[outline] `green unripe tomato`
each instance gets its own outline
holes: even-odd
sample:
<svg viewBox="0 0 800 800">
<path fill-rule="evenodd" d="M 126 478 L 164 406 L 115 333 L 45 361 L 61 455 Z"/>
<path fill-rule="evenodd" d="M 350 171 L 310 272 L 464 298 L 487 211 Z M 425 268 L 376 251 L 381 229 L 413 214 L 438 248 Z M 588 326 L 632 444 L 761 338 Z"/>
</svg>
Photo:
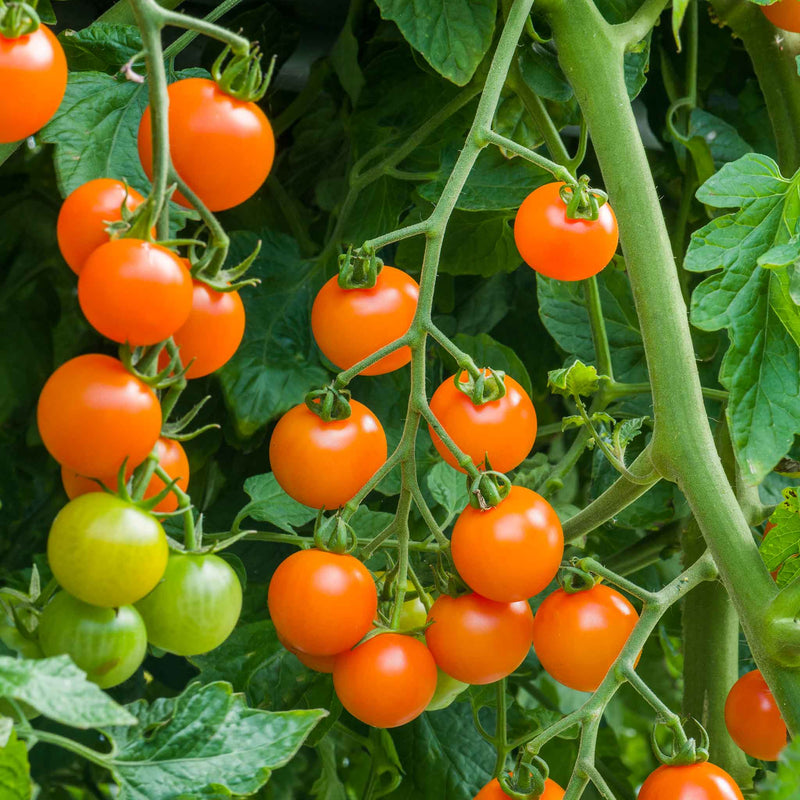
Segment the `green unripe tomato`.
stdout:
<svg viewBox="0 0 800 800">
<path fill-rule="evenodd" d="M 444 709 L 451 705 L 464 690 L 468 688 L 469 684 L 464 683 L 453 678 L 439 669 L 436 688 L 434 695 L 427 707 L 425 711 L 435 711 Z"/>
<path fill-rule="evenodd" d="M 87 678 L 102 688 L 117 686 L 134 674 L 143 661 L 146 653 L 147 637 L 144 622 L 134 606 L 122 606 L 116 609 L 92 606 L 64 592 L 59 592 L 42 611 L 38 630 L 42 650 L 46 656 L 69 655 L 78 667 L 87 673 Z"/>
<path fill-rule="evenodd" d="M 397 631 L 402 633 L 421 628 L 427 623 L 427 611 L 412 582 L 409 579 L 406 583 L 406 593 L 415 595 L 410 599 L 405 600 L 401 609 Z M 384 570 L 374 573 L 380 588 L 385 574 Z"/>
<path fill-rule="evenodd" d="M 28 638 L 21 633 L 14 624 L 3 621 L 0 625 L 0 641 L 10 649 L 29 659 L 38 659 L 44 656 L 40 646 L 37 641 Z"/>
<path fill-rule="evenodd" d="M 135 605 L 145 621 L 149 643 L 176 655 L 189 656 L 205 653 L 219 646 L 232 632 L 238 620 L 242 604 L 242 589 L 237 575 L 227 562 L 214 554 L 172 553 L 169 557 L 163 579 L 153 591 Z"/>
</svg>

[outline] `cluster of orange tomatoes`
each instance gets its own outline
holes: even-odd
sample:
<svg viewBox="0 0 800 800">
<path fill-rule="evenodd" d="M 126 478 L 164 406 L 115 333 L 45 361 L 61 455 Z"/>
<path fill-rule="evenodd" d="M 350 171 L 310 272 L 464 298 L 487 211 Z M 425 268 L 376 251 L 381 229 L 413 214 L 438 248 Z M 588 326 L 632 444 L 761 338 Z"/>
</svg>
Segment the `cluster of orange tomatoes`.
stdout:
<svg viewBox="0 0 800 800">
<path fill-rule="evenodd" d="M 47 381 L 38 400 L 37 421 L 43 444 L 62 467 L 62 479 L 69 501 L 55 518 L 48 539 L 48 560 L 61 590 L 43 609 L 37 630 L 43 655 L 68 654 L 100 687 L 114 686 L 131 676 L 143 661 L 148 644 L 181 655 L 201 654 L 219 645 L 232 632 L 241 611 L 242 591 L 238 577 L 226 561 L 209 552 L 171 552 L 159 516 L 176 512 L 189 482 L 189 462 L 179 441 L 162 436 L 162 411 L 157 391 L 113 357 L 87 353 L 64 363 Z M 109 340 L 135 348 L 161 344 L 172 337 L 189 379 L 202 377 L 220 368 L 233 356 L 244 334 L 244 307 L 237 291 L 218 291 L 191 273 L 191 265 L 170 249 L 150 239 L 123 236 L 130 218 L 145 201 L 137 192 L 120 181 L 102 177 L 80 186 L 65 199 L 59 214 L 57 232 L 61 254 L 78 277 L 78 301 L 89 323 Z M 176 172 L 207 209 L 220 210 L 247 200 L 266 179 L 274 158 L 274 137 L 268 120 L 255 104 L 226 95 L 213 81 L 193 78 L 169 86 L 170 154 Z M 0 36 L 0 141 L 14 141 L 34 133 L 57 111 L 66 87 L 66 61 L 58 40 L 43 26 L 14 40 Z M 152 178 L 151 111 L 146 109 L 139 130 L 139 154 L 144 169 Z M 144 465 L 138 501 L 132 500 L 127 485 L 138 465 Z M 171 361 L 162 349 L 158 368 L 169 370 Z M 174 199 L 187 206 L 190 202 L 179 193 Z"/>
</svg>

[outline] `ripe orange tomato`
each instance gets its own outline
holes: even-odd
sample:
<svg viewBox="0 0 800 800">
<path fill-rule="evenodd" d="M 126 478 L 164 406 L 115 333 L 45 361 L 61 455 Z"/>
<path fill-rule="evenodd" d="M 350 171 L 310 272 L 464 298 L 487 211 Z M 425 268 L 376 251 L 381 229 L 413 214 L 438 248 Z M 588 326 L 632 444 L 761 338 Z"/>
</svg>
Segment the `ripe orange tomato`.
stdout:
<svg viewBox="0 0 800 800">
<path fill-rule="evenodd" d="M 76 189 L 65 199 L 58 216 L 57 227 L 58 244 L 63 257 L 72 270 L 78 275 L 91 254 L 109 240 L 105 224 L 121 220 L 123 202 L 129 211 L 133 211 L 143 202 L 143 198 L 137 191 L 117 180 L 102 178 L 89 181 Z"/>
<path fill-rule="evenodd" d="M 452 377 L 439 386 L 430 401 L 430 408 L 445 430 L 462 450 L 471 457 L 475 465 L 481 465 L 488 456 L 492 469 L 502 472 L 511 471 L 528 456 L 536 438 L 537 420 L 534 406 L 522 386 L 507 374 L 505 380 L 506 394 L 500 399 L 476 406 L 468 396 L 456 388 Z M 456 460 L 435 432 L 429 426 L 429 431 L 434 445 L 441 456 L 451 466 L 461 470 Z M 461 376 L 462 381 L 466 379 L 465 371 Z"/>
<path fill-rule="evenodd" d="M 725 704 L 725 721 L 730 736 L 739 747 L 751 757 L 767 761 L 775 761 L 787 742 L 787 730 L 776 702 L 765 680 L 759 670 L 753 670 L 742 676 L 731 688 Z"/>
<path fill-rule="evenodd" d="M 561 181 L 544 185 L 535 190 L 524 200 L 517 213 L 514 228 L 515 243 L 524 261 L 536 271 L 550 278 L 569 281 L 583 280 L 600 272 L 612 259 L 618 244 L 618 231 L 616 218 L 610 204 L 606 203 L 600 208 L 598 220 L 571 219 L 567 218 L 567 206 L 560 197 Z"/>
<path fill-rule="evenodd" d="M 765 6 L 760 6 L 761 10 L 770 22 L 777 27 L 783 30 L 791 32 L 800 33 L 800 2 L 797 0 L 778 0 L 778 2 Z"/>
<path fill-rule="evenodd" d="M 0 143 L 16 142 L 35 133 L 47 123 L 57 111 L 65 93 L 67 82 L 67 65 L 63 48 L 53 33 L 43 25 L 32 33 L 11 39 L 0 35 Z"/>
<path fill-rule="evenodd" d="M 423 643 L 410 636 L 394 633 L 385 633 L 377 635 L 351 650 L 346 651 L 337 657 L 333 673 L 334 688 L 345 709 L 363 723 L 380 728 L 390 728 L 405 724 L 422 714 L 435 692 L 437 680 L 437 669 L 433 657 Z"/>
<path fill-rule="evenodd" d="M 384 430 L 379 420 L 367 407 L 351 399 L 351 416 L 345 420 L 325 422 L 303 404 L 294 407 L 279 420 L 272 434 L 269 450 L 270 463 L 275 477 L 282 488 L 297 501 L 311 507 L 334 509 L 344 504 L 357 493 L 387 459 L 387 445 Z"/>
<path fill-rule="evenodd" d="M 193 294 L 191 275 L 177 255 L 159 245 L 136 239 L 125 238 L 110 241 L 95 250 L 86 262 L 79 276 L 78 293 L 81 308 L 90 324 L 103 335 L 117 342 L 137 346 L 152 345 L 167 339 L 185 323 L 191 311 Z"/>
<path fill-rule="evenodd" d="M 498 603 L 473 593 L 456 597 L 442 595 L 434 602 L 427 619 L 432 623 L 425 631 L 426 641 L 438 666 L 451 677 L 469 684 L 485 684 L 494 682 L 512 673 L 522 662 L 530 649 L 533 615 L 527 602 Z"/>
<path fill-rule="evenodd" d="M 600 684 L 627 641 L 638 619 L 638 614 L 629 601 L 617 591 L 601 583 L 590 589 L 570 594 L 561 589 L 556 590 L 545 599 L 537 611 L 533 624 L 533 647 L 543 667 L 551 676 L 564 685 L 580 691 L 594 691 Z"/>
<path fill-rule="evenodd" d="M 355 645 L 371 629 L 377 610 L 377 592 L 370 573 L 362 563 L 350 555 L 336 554 L 316 549 L 295 552 L 281 563 L 271 579 L 268 594 L 268 605 L 271 618 L 280 637 L 291 649 L 317 656 L 335 655 Z"/>
<path fill-rule="evenodd" d="M 133 464 L 138 464 L 146 458 L 158 439 L 162 422 L 160 405 L 154 391 L 126 370 L 120 361 L 105 355 L 89 354 L 72 359 L 57 369 L 45 384 L 38 401 L 37 418 L 40 435 L 46 448 L 59 463 L 82 475 L 95 476 L 115 475 L 126 458 Z"/>
<path fill-rule="evenodd" d="M 715 765 L 705 762 L 701 762 L 692 765 L 680 766 L 672 766 L 662 765 L 649 775 L 639 791 L 638 800 L 744 800 L 741 791 L 728 773 Z"/>
<path fill-rule="evenodd" d="M 481 789 L 473 800 L 508 800 L 509 796 L 503 790 L 497 779 L 493 779 Z M 536 800 L 562 800 L 565 792 L 556 782 L 548 778 L 545 782 L 544 792 Z"/>
<path fill-rule="evenodd" d="M 346 370 L 382 347 L 401 337 L 408 331 L 416 311 L 419 291 L 417 282 L 401 270 L 385 265 L 379 274 L 375 286 L 368 289 L 344 289 L 339 286 L 337 277 L 331 278 L 318 293 L 312 308 L 311 323 L 315 340 L 326 357 L 340 369 Z M 409 363 L 411 356 L 410 348 L 405 346 L 362 371 L 361 375 L 376 375 L 391 372 Z"/>
<path fill-rule="evenodd" d="M 467 506 L 456 521 L 451 538 L 451 550 L 454 563 L 460 575 L 471 589 L 489 599 L 499 602 L 526 600 L 542 591 L 556 576 L 563 554 L 564 546 L 562 529 L 558 517 L 550 504 L 534 491 L 513 485 L 509 493 L 498 506 L 483 511 Z"/>
<path fill-rule="evenodd" d="M 187 321 L 173 335 L 174 342 L 180 349 L 181 360 L 184 366 L 192 362 L 185 376 L 190 379 L 203 377 L 219 369 L 233 356 L 242 340 L 245 328 L 245 310 L 238 291 L 219 292 L 199 281 L 194 281 L 191 308 Z M 161 368 L 166 367 L 168 360 L 162 352 Z"/>
<path fill-rule="evenodd" d="M 175 169 L 188 186 L 211 211 L 220 211 L 240 204 L 253 195 L 265 181 L 273 163 L 275 147 L 274 135 L 268 119 L 255 103 L 238 100 L 222 91 L 213 80 L 202 78 L 189 78 L 172 83 L 168 89 L 170 150 Z M 138 149 L 141 162 L 148 176 L 152 178 L 151 112 L 149 105 L 143 115 L 138 132 Z M 177 191 L 172 198 L 187 207 L 191 204 Z"/>
<path fill-rule="evenodd" d="M 155 446 L 160 466 L 164 468 L 171 477 L 177 480 L 177 485 L 184 491 L 188 491 L 189 475 L 189 463 L 184 449 L 178 441 L 162 437 L 158 439 Z M 79 474 L 62 466 L 61 472 L 62 482 L 66 493 L 70 499 L 87 493 L 103 491 L 97 480 L 110 490 L 115 492 L 117 488 L 117 474 L 100 477 L 96 480 Z M 175 495 L 171 493 L 153 508 L 153 513 L 168 513 L 177 509 L 178 503 Z M 153 475 L 145 490 L 144 499 L 149 499 L 164 490 L 166 484 L 157 475 Z M 130 480 L 134 467 L 126 467 L 126 480 Z"/>
</svg>

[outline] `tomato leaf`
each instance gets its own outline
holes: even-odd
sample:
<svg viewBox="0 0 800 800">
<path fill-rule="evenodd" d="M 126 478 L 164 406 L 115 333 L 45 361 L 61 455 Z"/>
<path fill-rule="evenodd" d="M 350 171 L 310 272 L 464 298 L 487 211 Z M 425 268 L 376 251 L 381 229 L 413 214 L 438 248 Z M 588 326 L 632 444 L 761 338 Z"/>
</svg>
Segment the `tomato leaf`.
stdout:
<svg viewBox="0 0 800 800">
<path fill-rule="evenodd" d="M 376 0 L 383 18 L 394 21 L 409 44 L 422 54 L 426 61 L 445 78 L 460 86 L 469 82 L 491 43 L 497 10 L 497 0 Z"/>
<path fill-rule="evenodd" d="M 238 519 L 249 517 L 257 521 L 270 522 L 280 529 L 292 533 L 294 529 L 311 521 L 316 515 L 316 511 L 305 506 L 290 497 L 278 484 L 272 472 L 250 477 L 245 481 L 244 490 L 251 498 L 251 502 L 246 505 L 238 515 Z"/>
<path fill-rule="evenodd" d="M 310 264 L 302 260 L 296 242 L 286 235 L 263 231 L 260 236 L 250 233 L 233 234 L 229 259 L 230 264 L 238 263 L 250 254 L 260 238 L 263 246 L 248 275 L 262 280 L 257 290 L 243 290 L 241 294 L 246 313 L 247 323 L 244 338 L 235 355 L 218 373 L 227 405 L 232 415 L 236 433 L 243 439 L 250 439 L 269 422 L 302 400 L 307 391 L 326 382 L 328 374 L 321 365 L 311 335 L 309 313 L 314 286 L 309 283 Z"/>
<path fill-rule="evenodd" d="M 773 526 L 765 536 L 760 547 L 760 552 L 768 570 L 772 572 L 782 567 L 787 560 L 800 552 L 800 498 L 796 489 L 788 488 L 783 491 L 783 500 L 777 507 L 769 519 Z M 793 570 L 788 570 L 784 576 L 785 567 L 778 575 L 778 584 L 782 586 L 786 584 Z M 800 560 L 794 559 L 800 566 Z"/>
<path fill-rule="evenodd" d="M 143 700 L 127 706 L 139 720 L 137 725 L 127 728 L 111 728 L 106 731 L 115 748 L 107 765 L 120 788 L 120 800 L 169 800 L 181 795 L 202 796 L 203 789 L 226 790 L 231 794 L 252 794 L 266 783 L 272 771 L 290 761 L 316 724 L 328 713 L 321 709 L 284 712 L 271 712 L 248 708 L 241 695 L 234 694 L 230 684 L 215 682 L 204 686 L 193 682 L 179 697 L 158 699 L 149 705 Z"/>
<path fill-rule="evenodd" d="M 36 660 L 22 659 L 0 656 L 0 696 L 28 704 L 45 716 L 69 726 L 84 729 L 112 725 L 132 725 L 137 721 L 129 711 L 120 706 L 96 685 L 86 680 L 84 672 L 74 665 L 68 655 Z"/>
<path fill-rule="evenodd" d="M 142 50 L 143 45 L 138 28 L 132 25 L 120 25 L 102 22 L 97 22 L 80 31 L 68 30 L 62 32 L 58 37 L 64 48 L 71 71 L 93 71 L 116 73 L 125 64 Z"/>
<path fill-rule="evenodd" d="M 782 177 L 775 162 L 766 156 L 751 154 L 725 166 L 698 190 L 698 199 L 711 206 L 738 210 L 716 218 L 693 234 L 685 262 L 686 269 L 698 272 L 716 271 L 693 291 L 690 320 L 703 331 L 727 330 L 730 345 L 720 368 L 720 381 L 730 392 L 727 414 L 736 455 L 747 482 L 758 484 L 791 446 L 795 433 L 800 432 L 800 410 L 792 399 L 800 395 L 800 308 L 792 301 L 789 270 L 777 266 L 770 270 L 759 268 L 758 259 L 775 260 L 774 246 L 788 244 L 796 231 L 800 214 L 798 190 Z M 787 260 L 786 248 L 781 248 L 780 259 Z"/>
<path fill-rule="evenodd" d="M 30 767 L 27 748 L 24 742 L 18 740 L 12 726 L 9 732 L 9 738 L 0 748 L 0 796 L 5 800 L 30 800 L 33 788 L 30 775 Z"/>
<path fill-rule="evenodd" d="M 465 508 L 468 502 L 468 493 L 464 476 L 441 460 L 431 468 L 426 477 L 427 487 L 435 501 L 452 515 L 459 513 Z"/>
<path fill-rule="evenodd" d="M 598 391 L 600 387 L 600 378 L 595 367 L 587 365 L 578 360 L 568 367 L 548 372 L 548 386 L 553 393 L 567 397 L 590 396 Z"/>
<path fill-rule="evenodd" d="M 779 755 L 776 772 L 766 772 L 764 781 L 758 787 L 758 800 L 794 800 L 797 796 L 797 791 L 800 784 L 800 742 L 796 739 L 789 742 Z"/>
</svg>

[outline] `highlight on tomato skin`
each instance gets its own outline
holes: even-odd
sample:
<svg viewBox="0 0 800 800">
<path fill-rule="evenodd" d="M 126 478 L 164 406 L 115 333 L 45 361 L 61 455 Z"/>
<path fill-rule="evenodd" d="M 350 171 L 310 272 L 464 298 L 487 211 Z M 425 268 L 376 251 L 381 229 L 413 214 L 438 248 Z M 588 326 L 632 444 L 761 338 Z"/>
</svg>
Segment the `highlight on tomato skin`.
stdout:
<svg viewBox="0 0 800 800">
<path fill-rule="evenodd" d="M 744 800 L 741 790 L 731 776 L 721 768 L 709 762 L 705 761 L 689 765 L 681 766 L 662 765 L 649 775 L 639 790 L 637 800 Z"/>
<path fill-rule="evenodd" d="M 757 669 L 749 672 L 738 679 L 731 689 L 726 700 L 724 712 L 726 726 L 732 739 L 746 754 L 754 758 L 766 761 L 775 761 L 787 743 L 787 729 L 778 706 L 761 672 Z"/>
</svg>

